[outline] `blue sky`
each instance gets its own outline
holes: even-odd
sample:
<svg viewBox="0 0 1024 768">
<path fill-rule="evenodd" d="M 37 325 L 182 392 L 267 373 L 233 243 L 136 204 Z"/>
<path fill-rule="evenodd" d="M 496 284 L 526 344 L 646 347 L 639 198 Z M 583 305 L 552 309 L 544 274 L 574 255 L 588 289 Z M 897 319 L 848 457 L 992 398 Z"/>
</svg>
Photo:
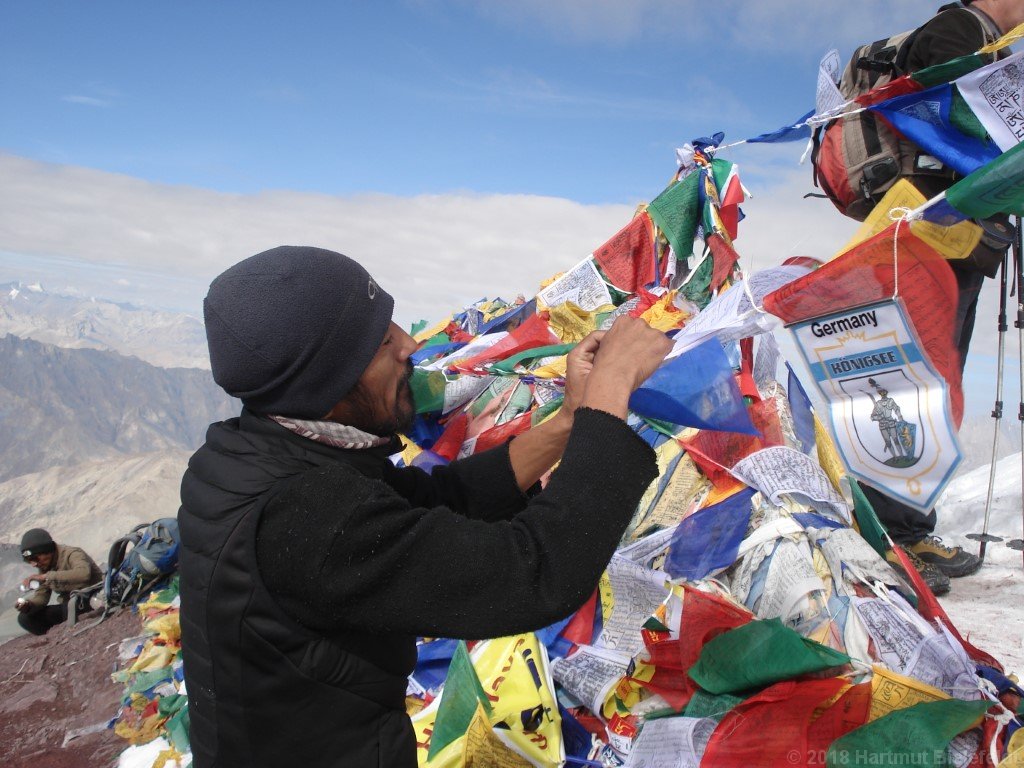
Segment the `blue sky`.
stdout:
<svg viewBox="0 0 1024 768">
<path fill-rule="evenodd" d="M 6 2 L 0 10 L 0 280 L 42 281 L 47 288 L 196 312 L 210 280 L 237 259 L 282 243 L 305 243 L 338 249 L 364 262 L 397 299 L 400 322 L 435 317 L 482 296 L 534 293 L 540 280 L 577 262 L 627 222 L 637 204 L 656 197 L 675 170 L 674 149 L 692 138 L 721 130 L 730 142 L 780 127 L 812 108 L 818 59 L 833 46 L 846 58 L 854 46 L 920 24 L 940 5 L 929 1 L 725 0 L 712 4 L 681 0 L 409 0 L 405 2 L 98 2 Z M 803 144 L 741 146 L 724 154 L 738 163 L 751 193 L 737 246 L 747 269 L 770 266 L 793 254 L 830 258 L 855 228 L 823 201 L 802 199 L 812 189 L 809 165 L 798 165 Z M 995 345 L 987 338 L 979 343 L 979 357 Z"/>
<path fill-rule="evenodd" d="M 832 45 L 847 50 L 864 35 L 878 36 L 927 16 L 931 3 L 905 2 L 866 25 L 863 9 L 897 5 L 878 2 L 847 4 L 861 10 L 828 10 L 839 3 L 726 2 L 715 5 L 680 1 L 596 2 L 250 2 L 91 2 L 5 3 L 0 75 L 6 115 L 0 146 L 10 153 L 55 163 L 79 165 L 156 181 L 246 194 L 265 189 L 307 190 L 339 195 L 370 191 L 404 194 L 462 191 L 556 195 L 585 203 L 631 202 L 656 194 L 671 170 L 674 147 L 696 136 L 723 129 L 732 141 L 780 126 L 802 114 L 812 104 L 817 60 Z"/>
</svg>

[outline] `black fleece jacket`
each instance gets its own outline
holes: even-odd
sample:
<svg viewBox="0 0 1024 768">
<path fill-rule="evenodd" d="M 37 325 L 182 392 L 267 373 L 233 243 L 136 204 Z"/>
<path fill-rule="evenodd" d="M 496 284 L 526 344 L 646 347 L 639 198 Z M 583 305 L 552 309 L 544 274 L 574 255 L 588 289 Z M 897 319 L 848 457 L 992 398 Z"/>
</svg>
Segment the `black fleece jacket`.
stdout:
<svg viewBox="0 0 1024 768">
<path fill-rule="evenodd" d="M 594 409 L 579 409 L 561 462 L 544 491 L 529 498 L 517 488 L 506 445 L 426 473 L 416 468 L 395 468 L 387 459 L 388 448 L 340 452 L 337 464 L 305 472 L 292 479 L 266 506 L 257 532 L 257 560 L 262 580 L 283 610 L 300 624 L 326 634 L 358 632 L 483 639 L 537 629 L 569 615 L 589 598 L 640 498 L 657 473 L 654 452 L 618 418 Z"/>
</svg>

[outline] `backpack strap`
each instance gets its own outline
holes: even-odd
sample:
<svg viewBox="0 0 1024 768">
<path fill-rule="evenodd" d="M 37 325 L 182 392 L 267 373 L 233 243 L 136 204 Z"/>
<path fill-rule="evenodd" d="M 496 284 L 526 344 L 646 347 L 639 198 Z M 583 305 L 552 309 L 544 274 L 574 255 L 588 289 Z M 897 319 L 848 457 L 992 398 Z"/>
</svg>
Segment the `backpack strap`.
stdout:
<svg viewBox="0 0 1024 768">
<path fill-rule="evenodd" d="M 973 5 L 964 6 L 978 21 L 981 27 L 985 44 L 989 44 L 1002 37 L 1002 32 L 991 18 L 982 11 L 974 8 Z"/>
</svg>

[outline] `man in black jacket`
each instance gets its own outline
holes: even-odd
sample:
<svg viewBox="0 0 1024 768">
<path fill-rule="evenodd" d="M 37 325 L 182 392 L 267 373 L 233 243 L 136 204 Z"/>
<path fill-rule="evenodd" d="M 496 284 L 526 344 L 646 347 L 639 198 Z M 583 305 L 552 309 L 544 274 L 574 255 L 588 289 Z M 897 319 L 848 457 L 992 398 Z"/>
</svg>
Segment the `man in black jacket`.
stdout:
<svg viewBox="0 0 1024 768">
<path fill-rule="evenodd" d="M 968 0 L 946 5 L 916 33 L 907 56 L 906 71 L 913 72 L 973 53 L 1024 21 L 1024 0 Z M 894 540 L 905 547 L 918 570 L 935 593 L 942 594 L 950 590 L 949 578 L 970 575 L 981 567 L 981 559 L 959 547 L 949 546 L 933 535 L 937 520 L 935 511 L 924 514 L 864 484 L 864 493 Z M 953 340 L 958 349 L 963 370 L 973 332 L 978 299 L 985 278 L 996 274 L 1013 233 L 1006 216 L 981 222 L 985 232 L 982 241 L 967 258 L 950 262 L 957 280 L 959 293 Z M 931 198 L 948 188 L 957 178 L 951 170 L 909 141 L 904 140 L 900 142 L 900 152 L 912 161 L 914 172 L 906 177 L 927 197 Z M 889 562 L 899 568 L 899 561 L 892 555 Z"/>
<path fill-rule="evenodd" d="M 203 304 L 214 379 L 244 404 L 241 417 L 210 426 L 206 443 L 191 459 L 182 484 L 181 551 L 182 642 L 196 768 L 236 766 L 415 766 L 415 742 L 403 701 L 419 635 L 482 639 L 537 629 L 569 615 L 590 596 L 644 490 L 657 475 L 653 451 L 624 424 L 629 395 L 660 363 L 671 343 L 640 320 L 620 317 L 608 332 L 591 334 L 569 355 L 565 400 L 555 417 L 504 445 L 427 473 L 415 468 L 396 468 L 388 459 L 413 419 L 409 356 L 417 344 L 391 320 L 393 301 L 357 263 L 337 253 L 309 247 L 279 247 L 242 261 L 215 279 Z M 561 463 L 542 492 L 535 483 L 559 459 Z"/>
</svg>

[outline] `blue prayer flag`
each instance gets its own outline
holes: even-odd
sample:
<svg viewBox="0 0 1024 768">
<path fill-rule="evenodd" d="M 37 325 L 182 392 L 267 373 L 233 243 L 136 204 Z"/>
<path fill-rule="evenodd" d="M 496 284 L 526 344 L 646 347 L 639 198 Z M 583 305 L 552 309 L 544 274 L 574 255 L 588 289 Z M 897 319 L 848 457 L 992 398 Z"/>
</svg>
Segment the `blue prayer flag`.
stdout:
<svg viewBox="0 0 1024 768">
<path fill-rule="evenodd" d="M 815 445 L 814 417 L 811 408 L 811 402 L 789 363 L 787 361 L 786 366 L 788 370 L 788 400 L 794 425 L 795 434 L 801 445 L 801 451 L 809 456 Z"/>
<path fill-rule="evenodd" d="M 967 175 L 998 156 L 1002 150 L 992 141 L 984 141 L 965 134 L 955 128 L 950 119 L 950 111 L 953 99 L 953 86 L 947 83 L 922 91 L 893 98 L 869 107 L 881 115 L 902 135 L 962 175 Z"/>
<path fill-rule="evenodd" d="M 693 513 L 679 524 L 674 534 L 665 563 L 665 571 L 674 578 L 681 577 L 691 581 L 703 579 L 729 567 L 735 562 L 739 546 L 747 532 L 751 510 L 751 499 L 756 491 L 749 487 L 741 490 L 721 502 Z"/>
<path fill-rule="evenodd" d="M 746 139 L 746 143 L 779 143 L 803 140 L 810 138 L 812 133 L 810 125 L 803 124 L 816 113 L 813 109 L 800 118 L 792 125 L 783 127 L 771 132 L 761 134 L 755 137 Z"/>
<path fill-rule="evenodd" d="M 639 415 L 684 426 L 757 435 L 759 434 L 751 421 L 725 352 L 716 338 L 711 338 L 701 344 L 662 364 L 631 397 L 629 403 L 630 409 Z"/>
</svg>

